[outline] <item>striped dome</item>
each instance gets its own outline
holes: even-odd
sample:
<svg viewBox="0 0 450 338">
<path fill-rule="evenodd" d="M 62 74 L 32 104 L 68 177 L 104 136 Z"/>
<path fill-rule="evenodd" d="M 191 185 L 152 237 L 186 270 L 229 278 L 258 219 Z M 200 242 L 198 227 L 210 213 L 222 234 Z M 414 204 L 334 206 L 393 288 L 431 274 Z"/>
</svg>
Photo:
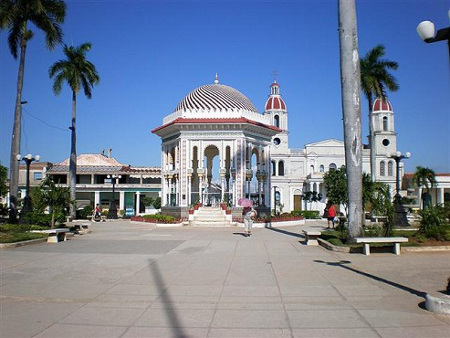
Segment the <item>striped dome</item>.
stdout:
<svg viewBox="0 0 450 338">
<path fill-rule="evenodd" d="M 180 111 L 189 111 L 210 110 L 214 111 L 229 110 L 244 110 L 254 112 L 258 112 L 254 105 L 252 103 L 247 97 L 237 90 L 228 86 L 215 83 L 217 84 L 206 85 L 199 87 L 188 94 L 177 106 L 174 112 Z"/>
<path fill-rule="evenodd" d="M 383 99 L 378 97 L 379 98 L 376 98 L 375 102 L 374 102 L 372 111 L 374 112 L 379 111 L 388 111 L 393 112 L 393 109 L 391 104 L 387 98 Z"/>
</svg>

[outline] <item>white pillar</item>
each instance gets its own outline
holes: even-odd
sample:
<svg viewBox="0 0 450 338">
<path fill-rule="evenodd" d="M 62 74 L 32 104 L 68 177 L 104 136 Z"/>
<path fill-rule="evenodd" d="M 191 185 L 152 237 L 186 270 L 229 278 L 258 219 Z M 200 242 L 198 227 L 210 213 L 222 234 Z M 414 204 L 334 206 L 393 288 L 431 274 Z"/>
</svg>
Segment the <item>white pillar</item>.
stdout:
<svg viewBox="0 0 450 338">
<path fill-rule="evenodd" d="M 140 191 L 136 192 L 136 206 L 135 215 L 138 215 L 140 212 L 140 192 L 138 192 Z"/>
<path fill-rule="evenodd" d="M 119 194 L 119 209 L 124 210 L 125 210 L 124 204 L 125 202 L 125 193 L 124 191 L 120 191 Z"/>
<path fill-rule="evenodd" d="M 94 196 L 94 207 L 98 204 L 100 204 L 100 193 L 99 191 L 95 191 Z"/>
</svg>

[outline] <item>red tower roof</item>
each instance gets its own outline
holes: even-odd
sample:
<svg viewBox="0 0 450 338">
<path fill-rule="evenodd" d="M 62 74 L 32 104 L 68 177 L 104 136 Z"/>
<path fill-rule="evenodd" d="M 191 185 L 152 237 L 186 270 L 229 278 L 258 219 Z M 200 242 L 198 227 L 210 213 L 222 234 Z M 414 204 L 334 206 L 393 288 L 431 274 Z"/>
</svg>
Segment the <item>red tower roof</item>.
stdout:
<svg viewBox="0 0 450 338">
<path fill-rule="evenodd" d="M 281 97 L 277 96 L 270 96 L 267 101 L 265 105 L 265 111 L 272 110 L 282 110 L 286 111 L 286 106 L 283 99 Z"/>
<path fill-rule="evenodd" d="M 372 111 L 374 112 L 377 111 L 388 111 L 393 112 L 392 106 L 388 99 L 387 98 L 383 99 L 381 98 L 377 98 L 374 103 Z"/>
</svg>

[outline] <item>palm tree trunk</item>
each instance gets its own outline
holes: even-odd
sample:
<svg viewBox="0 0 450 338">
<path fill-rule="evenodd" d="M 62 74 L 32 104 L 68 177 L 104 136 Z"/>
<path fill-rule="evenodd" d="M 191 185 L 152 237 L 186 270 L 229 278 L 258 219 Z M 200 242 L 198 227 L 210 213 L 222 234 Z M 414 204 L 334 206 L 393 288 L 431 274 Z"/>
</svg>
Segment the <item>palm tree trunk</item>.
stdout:
<svg viewBox="0 0 450 338">
<path fill-rule="evenodd" d="M 20 154 L 21 136 L 21 109 L 23 82 L 25 65 L 25 61 L 27 42 L 22 33 L 20 44 L 20 49 L 21 47 L 17 84 L 17 89 L 15 109 L 11 146 L 10 169 L 10 186 L 9 190 L 10 194 L 9 201 L 10 201 L 9 222 L 14 224 L 17 223 L 18 195 L 19 164 L 17 159 L 17 155 Z M 26 31 L 26 26 L 23 30 Z"/>
<path fill-rule="evenodd" d="M 72 219 L 75 219 L 76 215 L 76 170 L 77 165 L 76 144 L 76 93 L 77 92 L 73 91 L 72 100 L 72 115 L 71 138 L 71 150 L 69 166 L 69 178 L 70 196 L 72 201 L 70 213 Z"/>
<path fill-rule="evenodd" d="M 372 96 L 371 93 L 368 98 L 369 112 L 369 138 L 370 160 L 370 167 L 372 183 L 376 181 L 376 161 L 374 139 L 373 110 L 372 112 L 373 107 Z"/>
<path fill-rule="evenodd" d="M 345 156 L 347 177 L 348 197 L 348 231 L 349 241 L 361 234 L 362 208 L 362 154 L 361 131 L 360 82 L 360 65 L 358 51 L 358 45 L 356 15 L 355 0 L 338 0 L 340 49 L 341 86 L 342 90 L 342 103 L 343 115 Z"/>
</svg>

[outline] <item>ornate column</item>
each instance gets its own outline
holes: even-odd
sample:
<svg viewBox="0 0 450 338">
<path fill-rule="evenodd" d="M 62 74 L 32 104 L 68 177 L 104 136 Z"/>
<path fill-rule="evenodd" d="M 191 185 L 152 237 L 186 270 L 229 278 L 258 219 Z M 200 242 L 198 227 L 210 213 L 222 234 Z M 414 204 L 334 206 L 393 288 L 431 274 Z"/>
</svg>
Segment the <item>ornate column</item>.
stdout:
<svg viewBox="0 0 450 338">
<path fill-rule="evenodd" d="M 95 191 L 94 194 L 94 207 L 98 204 L 100 204 L 100 191 Z"/>
<path fill-rule="evenodd" d="M 197 172 L 199 179 L 199 189 L 200 203 L 203 203 L 203 180 L 205 171 L 204 168 L 199 168 L 198 167 Z"/>
<path fill-rule="evenodd" d="M 251 199 L 251 180 L 253 176 L 253 173 L 251 169 L 247 169 L 246 172 L 246 181 L 247 193 L 248 199 Z"/>
<path fill-rule="evenodd" d="M 221 199 L 220 204 L 223 200 L 224 202 L 225 192 L 225 178 L 226 170 L 225 168 L 221 168 L 220 170 L 221 186 Z"/>
<path fill-rule="evenodd" d="M 124 191 L 120 191 L 119 194 L 119 208 L 120 210 L 124 210 L 125 212 L 125 206 L 124 208 L 125 200 L 125 193 Z"/>
<path fill-rule="evenodd" d="M 231 200 L 232 206 L 237 206 L 236 197 L 236 170 L 235 168 L 231 168 L 231 172 L 232 182 L 231 186 L 232 192 L 231 190 L 232 196 L 232 202 Z"/>
<path fill-rule="evenodd" d="M 192 200 L 192 195 L 191 197 L 192 191 L 192 178 L 193 170 L 192 168 L 188 168 L 187 171 L 187 204 L 189 207 L 192 203 L 191 198 Z"/>
</svg>

